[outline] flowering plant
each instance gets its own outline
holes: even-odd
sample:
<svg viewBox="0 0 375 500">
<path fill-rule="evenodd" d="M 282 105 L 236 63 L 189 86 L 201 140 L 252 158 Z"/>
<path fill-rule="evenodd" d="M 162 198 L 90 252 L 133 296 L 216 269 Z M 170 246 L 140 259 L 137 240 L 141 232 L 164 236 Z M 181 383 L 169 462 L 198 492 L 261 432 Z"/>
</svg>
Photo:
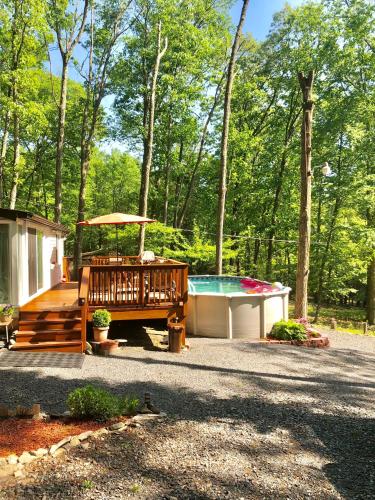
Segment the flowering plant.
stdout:
<svg viewBox="0 0 375 500">
<path fill-rule="evenodd" d="M 13 316 L 15 309 L 13 305 L 11 304 L 7 304 L 3 306 L 0 306 L 0 316 Z"/>
</svg>

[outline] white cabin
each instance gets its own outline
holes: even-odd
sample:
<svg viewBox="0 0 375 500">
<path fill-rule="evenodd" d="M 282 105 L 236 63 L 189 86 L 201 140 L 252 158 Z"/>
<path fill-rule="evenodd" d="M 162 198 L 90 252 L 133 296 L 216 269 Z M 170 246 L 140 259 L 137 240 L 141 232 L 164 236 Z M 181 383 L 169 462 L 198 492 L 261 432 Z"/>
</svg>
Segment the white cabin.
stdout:
<svg viewBox="0 0 375 500">
<path fill-rule="evenodd" d="M 25 211 L 5 209 L 0 209 L 0 304 L 10 303 L 16 306 L 21 306 L 42 293 L 50 289 L 61 282 L 63 278 L 63 266 L 64 242 L 68 230 L 63 226 L 40 216 Z"/>
</svg>

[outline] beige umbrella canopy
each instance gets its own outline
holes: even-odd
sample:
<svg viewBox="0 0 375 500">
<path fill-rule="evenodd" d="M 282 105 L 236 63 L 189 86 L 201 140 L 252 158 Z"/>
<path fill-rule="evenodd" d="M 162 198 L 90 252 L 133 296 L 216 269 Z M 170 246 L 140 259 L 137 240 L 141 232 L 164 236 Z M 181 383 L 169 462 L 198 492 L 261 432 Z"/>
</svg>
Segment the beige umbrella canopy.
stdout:
<svg viewBox="0 0 375 500">
<path fill-rule="evenodd" d="M 143 224 L 156 222 L 156 220 L 134 215 L 119 213 L 113 213 L 101 216 L 100 216 L 84 221 L 78 223 L 78 225 L 86 226 L 105 225 L 116 225 L 116 238 L 117 258 L 119 253 L 118 250 L 118 225 L 137 224 Z"/>
<path fill-rule="evenodd" d="M 113 224 L 115 225 L 138 224 L 143 224 L 156 222 L 156 220 L 134 215 L 119 213 L 114 213 L 100 216 L 84 221 L 78 223 L 78 225 L 109 225 Z"/>
</svg>

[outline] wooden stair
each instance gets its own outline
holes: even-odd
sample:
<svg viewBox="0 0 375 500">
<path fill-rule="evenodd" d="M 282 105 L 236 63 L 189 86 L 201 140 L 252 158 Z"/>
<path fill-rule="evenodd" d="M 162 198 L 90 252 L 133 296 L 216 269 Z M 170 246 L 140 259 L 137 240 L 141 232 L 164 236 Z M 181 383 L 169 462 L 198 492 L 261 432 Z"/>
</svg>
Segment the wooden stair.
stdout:
<svg viewBox="0 0 375 500">
<path fill-rule="evenodd" d="M 12 345 L 12 350 L 33 351 L 74 352 L 84 352 L 82 342 L 80 309 L 42 310 L 22 310 L 21 307 L 19 321 L 19 329 L 16 335 L 16 343 Z"/>
</svg>

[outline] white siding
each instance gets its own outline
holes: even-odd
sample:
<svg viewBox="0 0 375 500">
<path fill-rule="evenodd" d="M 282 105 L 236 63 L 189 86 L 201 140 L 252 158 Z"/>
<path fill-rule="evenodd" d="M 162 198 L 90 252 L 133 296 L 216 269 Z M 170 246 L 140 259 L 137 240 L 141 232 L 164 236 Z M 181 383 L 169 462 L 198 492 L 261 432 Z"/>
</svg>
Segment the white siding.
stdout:
<svg viewBox="0 0 375 500">
<path fill-rule="evenodd" d="M 37 296 L 61 282 L 62 274 L 62 266 L 64 247 L 64 238 L 59 234 L 42 225 L 27 221 L 20 220 L 17 222 L 10 222 L 11 250 L 11 299 L 12 303 L 18 306 L 22 306 L 33 298 Z M 42 286 L 34 295 L 30 296 L 29 290 L 28 239 L 27 228 L 34 228 L 43 234 L 42 256 L 43 270 L 43 277 Z"/>
</svg>

